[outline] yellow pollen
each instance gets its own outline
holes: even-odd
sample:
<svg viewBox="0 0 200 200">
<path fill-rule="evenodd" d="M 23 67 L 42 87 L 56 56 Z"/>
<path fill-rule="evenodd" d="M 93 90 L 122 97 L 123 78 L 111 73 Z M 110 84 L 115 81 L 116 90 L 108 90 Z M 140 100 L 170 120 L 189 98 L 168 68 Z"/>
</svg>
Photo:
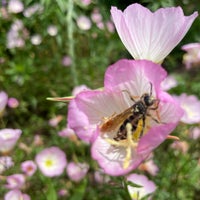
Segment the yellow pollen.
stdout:
<svg viewBox="0 0 200 200">
<path fill-rule="evenodd" d="M 51 167 L 53 165 L 53 161 L 49 159 L 45 161 L 45 165 L 48 167 Z"/>
</svg>

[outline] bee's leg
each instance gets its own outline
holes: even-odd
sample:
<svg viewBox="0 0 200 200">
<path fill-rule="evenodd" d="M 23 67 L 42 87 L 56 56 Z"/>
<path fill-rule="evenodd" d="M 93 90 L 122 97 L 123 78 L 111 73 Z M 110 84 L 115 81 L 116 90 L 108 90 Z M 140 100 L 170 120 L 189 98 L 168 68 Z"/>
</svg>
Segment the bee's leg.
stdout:
<svg viewBox="0 0 200 200">
<path fill-rule="evenodd" d="M 147 115 L 149 117 L 154 121 L 159 124 L 161 124 L 160 120 L 157 119 L 150 114 L 148 112 Z"/>
<path fill-rule="evenodd" d="M 136 103 L 135 99 L 133 98 L 140 98 L 137 96 L 132 96 L 128 90 L 122 90 L 122 92 L 127 92 L 131 100 L 135 103 Z"/>
</svg>

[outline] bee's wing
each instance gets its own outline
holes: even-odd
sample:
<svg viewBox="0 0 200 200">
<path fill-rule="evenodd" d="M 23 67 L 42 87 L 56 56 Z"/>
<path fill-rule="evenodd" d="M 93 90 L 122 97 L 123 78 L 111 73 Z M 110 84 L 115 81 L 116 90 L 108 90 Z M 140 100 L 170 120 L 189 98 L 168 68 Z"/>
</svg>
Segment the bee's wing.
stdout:
<svg viewBox="0 0 200 200">
<path fill-rule="evenodd" d="M 125 120 L 133 113 L 133 109 L 134 108 L 130 107 L 123 112 L 117 115 L 112 116 L 107 119 L 105 119 L 105 120 L 100 126 L 100 131 L 103 132 L 110 132 L 118 128 L 119 128 L 119 127 L 124 121 Z"/>
</svg>

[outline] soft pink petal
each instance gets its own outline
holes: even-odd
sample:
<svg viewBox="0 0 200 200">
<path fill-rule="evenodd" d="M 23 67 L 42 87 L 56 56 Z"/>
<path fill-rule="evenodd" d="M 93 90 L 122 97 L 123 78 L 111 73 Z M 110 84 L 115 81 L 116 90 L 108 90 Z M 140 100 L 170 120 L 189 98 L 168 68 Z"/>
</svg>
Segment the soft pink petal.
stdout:
<svg viewBox="0 0 200 200">
<path fill-rule="evenodd" d="M 101 137 L 99 136 L 92 145 L 91 153 L 93 158 L 93 159 L 97 160 L 100 166 L 104 171 L 104 173 L 108 174 L 112 176 L 117 176 L 126 174 L 132 170 L 139 166 L 139 164 L 149 155 L 145 154 L 140 154 L 142 155 L 135 154 L 135 155 L 132 159 L 130 164 L 128 168 L 124 169 L 123 167 L 124 159 L 126 155 L 126 152 L 124 148 L 116 148 L 115 146 L 111 145 Z"/>
<path fill-rule="evenodd" d="M 113 93 L 115 92 L 109 91 L 85 91 L 78 94 L 76 98 L 70 102 L 69 106 L 68 119 L 68 126 L 74 130 L 81 139 L 87 142 L 90 142 L 93 136 L 95 130 L 98 124 L 102 122 L 104 117 L 109 117 L 113 115 L 113 114 L 117 114 L 123 112 L 128 106 L 128 105 L 124 100 L 123 93 L 120 91 Z"/>
<path fill-rule="evenodd" d="M 130 81 L 134 81 L 136 87 L 135 90 L 143 91 L 142 87 L 148 86 L 149 86 L 149 82 L 150 82 L 157 88 L 167 75 L 166 71 L 159 65 L 147 60 L 136 60 L 138 61 L 133 60 L 121 59 L 109 67 L 106 72 L 104 82 L 105 88 L 112 88 L 117 85 L 123 83 L 123 84 Z M 142 83 L 146 84 L 145 80 L 143 79 L 147 79 L 147 86 L 146 85 L 142 85 Z M 142 94 L 137 94 L 140 95 Z"/>
<path fill-rule="evenodd" d="M 123 43 L 131 55 L 136 59 L 144 59 L 151 60 L 155 62 L 160 63 L 183 38 L 198 14 L 196 12 L 189 16 L 185 16 L 181 8 L 180 7 L 164 8 L 159 8 L 156 12 L 152 12 L 146 8 L 136 3 L 129 6 L 123 12 L 114 7 L 111 8 L 111 12 L 113 20 L 119 35 Z"/>
</svg>

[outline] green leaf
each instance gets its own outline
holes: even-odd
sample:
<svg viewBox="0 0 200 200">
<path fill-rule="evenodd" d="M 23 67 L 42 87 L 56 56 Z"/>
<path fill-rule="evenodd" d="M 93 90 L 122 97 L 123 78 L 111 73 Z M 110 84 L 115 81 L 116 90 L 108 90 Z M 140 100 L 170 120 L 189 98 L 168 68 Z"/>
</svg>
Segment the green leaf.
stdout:
<svg viewBox="0 0 200 200">
<path fill-rule="evenodd" d="M 77 186 L 75 190 L 74 189 L 74 193 L 69 200 L 82 200 L 84 197 L 85 192 L 87 184 L 87 180 L 85 180 L 80 184 L 82 185 Z"/>
<path fill-rule="evenodd" d="M 57 200 L 57 194 L 53 184 L 51 180 L 49 180 L 48 183 L 47 187 L 48 187 L 46 196 L 47 200 Z"/>
<path fill-rule="evenodd" d="M 127 185 L 131 186 L 132 187 L 140 188 L 144 186 L 140 185 L 139 185 L 135 183 L 128 181 L 127 180 Z"/>
</svg>

